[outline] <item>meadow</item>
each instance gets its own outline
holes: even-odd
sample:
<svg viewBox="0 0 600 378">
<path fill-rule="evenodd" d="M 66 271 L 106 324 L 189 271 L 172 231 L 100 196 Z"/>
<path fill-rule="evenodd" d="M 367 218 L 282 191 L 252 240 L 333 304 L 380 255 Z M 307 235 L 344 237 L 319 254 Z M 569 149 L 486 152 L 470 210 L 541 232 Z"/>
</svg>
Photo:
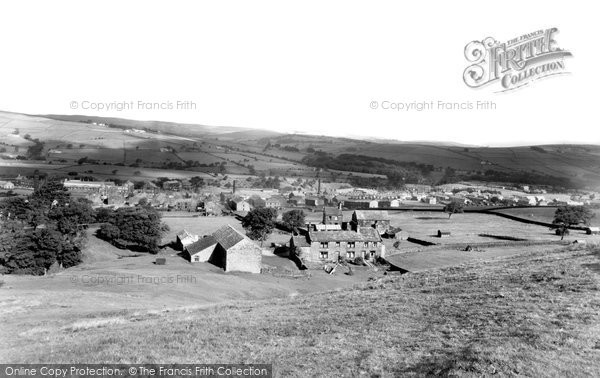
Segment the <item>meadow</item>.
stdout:
<svg viewBox="0 0 600 378">
<path fill-rule="evenodd" d="M 172 285 L 155 287 L 153 296 L 128 286 L 107 293 L 105 287 L 97 288 L 68 283 L 60 291 L 54 288 L 61 278 L 39 278 L 46 286 L 44 296 L 31 289 L 33 281 L 10 280 L 0 289 L 4 322 L 0 325 L 5 341 L 0 347 L 0 362 L 40 362 L 87 361 L 101 363 L 273 363 L 275 376 L 466 376 L 600 376 L 600 295 L 599 257 L 598 246 L 583 248 L 563 248 L 559 250 L 528 250 L 518 255 L 425 272 L 375 277 L 355 287 L 304 295 L 300 293 L 271 299 L 255 299 L 259 289 L 249 284 L 253 279 L 221 274 L 217 283 L 213 272 L 201 272 L 201 283 L 189 291 L 185 303 L 197 305 L 177 308 L 174 304 L 178 297 Z M 201 297 L 221 292 L 237 281 L 235 300 L 216 305 L 201 306 Z M 287 285 L 275 284 L 270 289 L 280 291 Z M 143 297 L 147 308 L 138 308 Z M 83 311 L 81 302 L 88 303 L 87 311 Z M 247 300 L 239 301 L 242 292 Z"/>
</svg>

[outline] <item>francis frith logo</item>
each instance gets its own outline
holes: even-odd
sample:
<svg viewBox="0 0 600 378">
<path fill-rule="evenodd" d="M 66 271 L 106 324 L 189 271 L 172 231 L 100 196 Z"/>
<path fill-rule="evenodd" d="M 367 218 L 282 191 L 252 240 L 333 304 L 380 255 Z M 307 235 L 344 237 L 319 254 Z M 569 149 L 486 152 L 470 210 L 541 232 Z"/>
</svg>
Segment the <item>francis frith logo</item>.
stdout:
<svg viewBox="0 0 600 378">
<path fill-rule="evenodd" d="M 464 71 L 463 78 L 466 85 L 473 88 L 477 88 L 492 84 L 499 85 L 498 92 L 506 91 L 520 88 L 542 78 L 554 75 L 559 75 L 567 73 L 564 58 L 572 56 L 570 52 L 559 47 L 555 39 L 558 28 L 549 28 L 522 35 L 502 43 L 491 37 L 486 38 L 480 41 L 472 41 L 466 45 L 464 53 L 466 58 L 470 64 Z"/>
</svg>

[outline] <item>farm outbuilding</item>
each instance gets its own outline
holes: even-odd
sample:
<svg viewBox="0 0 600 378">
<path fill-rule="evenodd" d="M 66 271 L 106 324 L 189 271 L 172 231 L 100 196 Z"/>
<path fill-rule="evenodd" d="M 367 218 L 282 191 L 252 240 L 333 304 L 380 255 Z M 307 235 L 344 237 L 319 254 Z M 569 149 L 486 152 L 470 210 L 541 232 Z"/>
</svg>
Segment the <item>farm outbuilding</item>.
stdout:
<svg viewBox="0 0 600 378">
<path fill-rule="evenodd" d="M 185 229 L 176 234 L 176 243 L 179 249 L 183 250 L 189 245 L 197 241 L 198 240 L 198 236 L 192 234 Z"/>
<path fill-rule="evenodd" d="M 209 262 L 224 269 L 226 272 L 237 271 L 255 273 L 260 273 L 262 264 L 262 249 L 245 236 L 229 225 L 222 227 L 210 235 L 205 237 L 190 245 L 186 248 L 191 262 Z"/>
<path fill-rule="evenodd" d="M 451 236 L 451 232 L 438 230 L 437 233 L 437 237 L 441 238 L 445 237 L 449 237 Z"/>
</svg>

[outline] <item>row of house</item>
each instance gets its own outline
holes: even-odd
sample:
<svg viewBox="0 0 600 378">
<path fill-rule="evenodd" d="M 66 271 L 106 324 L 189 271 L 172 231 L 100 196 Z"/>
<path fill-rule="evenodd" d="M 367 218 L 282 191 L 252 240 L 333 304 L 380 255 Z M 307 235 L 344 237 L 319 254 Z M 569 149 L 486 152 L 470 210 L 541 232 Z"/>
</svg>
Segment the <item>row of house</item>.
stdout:
<svg viewBox="0 0 600 378">
<path fill-rule="evenodd" d="M 353 259 L 360 257 L 370 261 L 380 257 L 385 257 L 385 247 L 382 240 L 382 235 L 390 229 L 390 218 L 386 211 L 354 211 L 350 222 L 344 222 L 342 210 L 338 208 L 323 208 L 323 216 L 321 224 L 308 224 L 306 233 L 302 235 L 292 236 L 289 243 L 291 249 L 302 261 L 319 263 L 344 259 Z"/>
</svg>

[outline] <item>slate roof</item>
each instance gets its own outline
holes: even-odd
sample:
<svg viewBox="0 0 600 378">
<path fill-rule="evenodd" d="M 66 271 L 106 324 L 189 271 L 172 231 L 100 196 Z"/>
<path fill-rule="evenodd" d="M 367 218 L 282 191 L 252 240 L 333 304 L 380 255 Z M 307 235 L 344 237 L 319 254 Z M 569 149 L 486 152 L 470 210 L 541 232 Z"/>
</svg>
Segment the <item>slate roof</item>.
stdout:
<svg viewBox="0 0 600 378">
<path fill-rule="evenodd" d="M 336 207 L 324 207 L 324 213 L 327 215 L 336 215 L 341 216 L 342 214 L 342 210 Z"/>
<path fill-rule="evenodd" d="M 357 220 L 374 220 L 372 221 L 381 220 L 390 220 L 390 218 L 388 212 L 384 210 L 376 211 L 377 210 L 371 211 L 363 211 L 357 210 L 354 212 Z"/>
<path fill-rule="evenodd" d="M 226 250 L 234 246 L 243 240 L 246 237 L 229 225 L 226 225 L 214 232 L 211 236 Z"/>
<path fill-rule="evenodd" d="M 192 237 L 193 235 L 188 232 L 188 231 L 184 229 L 175 235 L 181 240 L 187 237 Z"/>
<path fill-rule="evenodd" d="M 201 251 L 217 244 L 217 241 L 212 235 L 202 238 L 186 247 L 186 249 L 190 255 Z"/>
<path fill-rule="evenodd" d="M 370 228 L 360 229 L 360 232 L 348 231 L 313 231 L 309 232 L 309 237 L 311 242 L 335 242 L 339 241 L 352 242 L 361 242 L 373 241 L 371 242 L 382 241 L 376 229 Z"/>
</svg>

